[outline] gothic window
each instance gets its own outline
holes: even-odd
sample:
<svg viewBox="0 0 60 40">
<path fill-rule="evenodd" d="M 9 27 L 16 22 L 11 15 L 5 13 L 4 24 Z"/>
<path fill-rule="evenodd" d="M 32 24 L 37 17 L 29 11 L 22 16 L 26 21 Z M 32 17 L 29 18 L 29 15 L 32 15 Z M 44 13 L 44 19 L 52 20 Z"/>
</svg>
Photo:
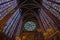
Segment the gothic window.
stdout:
<svg viewBox="0 0 60 40">
<path fill-rule="evenodd" d="M 57 4 L 50 1 L 46 1 L 45 3 L 45 1 L 42 3 L 45 8 L 46 6 L 46 10 L 47 8 L 51 13 L 52 14 L 60 20 L 60 13 L 59 15 L 60 9 L 60 5 Z M 53 0 L 51 1 L 55 1 L 55 2 L 60 0 Z"/>
<path fill-rule="evenodd" d="M 26 31 L 32 31 L 36 28 L 36 24 L 34 22 L 30 21 L 29 21 L 25 23 L 24 28 Z"/>
<path fill-rule="evenodd" d="M 7 22 L 3 30 L 3 34 L 4 33 L 10 37 L 12 37 L 13 34 L 18 22 L 20 18 L 20 16 L 19 9 L 16 10 L 16 11 L 12 16 Z M 21 10 L 20 9 L 20 11 L 21 11 Z"/>
<path fill-rule="evenodd" d="M 17 0 L 12 0 L 14 1 L 10 0 L 0 0 L 0 20 L 4 18 L 9 12 L 17 6 Z"/>
</svg>

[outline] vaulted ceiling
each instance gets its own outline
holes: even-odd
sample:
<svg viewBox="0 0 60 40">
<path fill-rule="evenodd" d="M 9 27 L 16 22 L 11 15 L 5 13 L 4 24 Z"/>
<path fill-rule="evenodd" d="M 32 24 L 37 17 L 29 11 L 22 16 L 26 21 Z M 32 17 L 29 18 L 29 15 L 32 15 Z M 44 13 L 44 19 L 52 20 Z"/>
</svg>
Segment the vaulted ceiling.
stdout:
<svg viewBox="0 0 60 40">
<path fill-rule="evenodd" d="M 33 21 L 37 23 L 39 19 L 39 14 L 38 9 L 40 9 L 42 4 L 42 0 L 18 0 L 19 4 L 19 8 L 22 10 L 21 16 L 22 16 L 21 20 L 22 18 L 24 23 L 28 21 Z"/>
<path fill-rule="evenodd" d="M 18 0 L 21 11 L 22 9 L 22 14 L 31 10 L 32 11 L 37 13 L 38 15 L 38 8 L 39 10 L 41 3 L 42 5 L 42 0 Z"/>
</svg>

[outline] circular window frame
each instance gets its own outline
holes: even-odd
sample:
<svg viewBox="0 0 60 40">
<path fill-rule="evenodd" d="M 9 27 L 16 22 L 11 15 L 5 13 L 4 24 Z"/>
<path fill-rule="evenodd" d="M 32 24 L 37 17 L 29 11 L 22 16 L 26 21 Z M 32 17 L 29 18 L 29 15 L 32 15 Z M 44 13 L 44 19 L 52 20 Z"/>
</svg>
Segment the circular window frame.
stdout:
<svg viewBox="0 0 60 40">
<path fill-rule="evenodd" d="M 24 26 L 24 30 L 27 31 L 33 31 L 37 28 L 36 27 L 36 23 L 32 21 L 29 21 L 25 22 Z M 35 27 L 30 27 L 29 28 L 29 29 L 26 27 L 29 22 L 32 23 L 29 25 L 31 26 L 31 24 L 34 25 L 35 25 Z M 32 29 L 31 30 L 31 28 L 32 28 Z"/>
</svg>

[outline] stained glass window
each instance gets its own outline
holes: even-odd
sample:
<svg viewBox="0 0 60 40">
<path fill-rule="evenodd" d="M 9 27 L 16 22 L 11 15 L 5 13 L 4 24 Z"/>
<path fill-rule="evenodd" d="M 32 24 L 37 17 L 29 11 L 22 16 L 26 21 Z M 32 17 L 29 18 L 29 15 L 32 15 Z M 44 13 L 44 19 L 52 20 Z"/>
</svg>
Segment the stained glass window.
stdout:
<svg viewBox="0 0 60 40">
<path fill-rule="evenodd" d="M 24 29 L 28 31 L 32 31 L 36 28 L 36 24 L 34 22 L 30 21 L 29 21 L 25 23 L 24 28 Z"/>
<path fill-rule="evenodd" d="M 59 21 L 60 19 L 60 13 L 59 15 L 60 9 L 60 5 L 58 5 L 57 3 L 53 3 L 59 1 L 57 0 L 52 0 L 44 2 L 46 1 L 44 0 L 42 4 L 44 4 L 42 5 L 52 13 L 50 14 L 52 14 L 57 18 L 58 18 Z M 55 2 L 52 2 L 53 1 Z"/>
<path fill-rule="evenodd" d="M 17 0 L 11 0 L 13 1 L 9 0 L 0 0 L 0 20 L 2 20 L 9 12 L 10 14 L 10 11 L 14 9 L 17 5 Z M 9 1 L 9 2 L 8 3 L 8 1 Z M 4 3 L 5 2 L 7 3 Z"/>
<path fill-rule="evenodd" d="M 5 28 L 4 26 L 3 33 L 4 33 L 10 37 L 12 37 L 13 34 L 16 28 L 18 22 L 20 18 L 20 14 L 21 12 L 20 11 L 22 10 L 17 9 L 13 15 L 11 17 L 6 23 Z M 10 28 L 11 28 L 11 29 L 10 30 Z"/>
</svg>

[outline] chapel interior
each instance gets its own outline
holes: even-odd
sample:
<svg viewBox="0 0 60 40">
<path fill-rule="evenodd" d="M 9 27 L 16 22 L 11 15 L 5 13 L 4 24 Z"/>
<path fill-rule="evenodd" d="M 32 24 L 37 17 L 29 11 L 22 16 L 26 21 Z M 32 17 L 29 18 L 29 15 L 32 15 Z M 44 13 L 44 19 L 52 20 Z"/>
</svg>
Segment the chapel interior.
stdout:
<svg viewBox="0 0 60 40">
<path fill-rule="evenodd" d="M 0 0 L 0 40 L 60 40 L 60 0 Z"/>
</svg>

